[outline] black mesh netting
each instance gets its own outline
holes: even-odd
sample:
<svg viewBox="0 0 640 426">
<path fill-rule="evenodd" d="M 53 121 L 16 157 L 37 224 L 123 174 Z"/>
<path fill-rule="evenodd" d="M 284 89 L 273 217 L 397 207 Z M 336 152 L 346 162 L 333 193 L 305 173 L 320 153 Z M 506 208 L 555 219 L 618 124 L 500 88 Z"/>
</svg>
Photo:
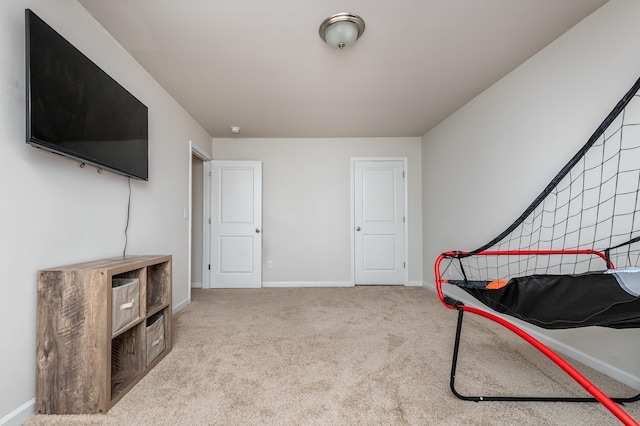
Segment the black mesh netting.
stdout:
<svg viewBox="0 0 640 426">
<path fill-rule="evenodd" d="M 637 93 L 640 85 L 639 79 L 597 129 L 589 140 L 518 219 L 500 235 L 478 249 L 468 252 L 455 252 L 448 254 L 440 269 L 444 279 L 487 280 L 506 279 L 537 274 L 573 274 L 607 269 L 607 263 L 597 256 L 575 254 L 490 256 L 482 255 L 488 251 L 593 250 L 605 253 L 616 268 L 640 266 L 640 97 Z"/>
</svg>

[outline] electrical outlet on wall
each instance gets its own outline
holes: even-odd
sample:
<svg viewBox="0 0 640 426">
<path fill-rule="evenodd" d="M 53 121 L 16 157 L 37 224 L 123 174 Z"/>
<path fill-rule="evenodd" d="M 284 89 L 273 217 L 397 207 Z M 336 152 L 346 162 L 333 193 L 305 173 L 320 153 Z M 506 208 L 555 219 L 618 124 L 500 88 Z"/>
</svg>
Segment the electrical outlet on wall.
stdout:
<svg viewBox="0 0 640 426">
<path fill-rule="evenodd" d="M 267 269 L 272 269 L 273 267 L 273 262 L 269 260 L 268 262 L 267 260 Z"/>
</svg>

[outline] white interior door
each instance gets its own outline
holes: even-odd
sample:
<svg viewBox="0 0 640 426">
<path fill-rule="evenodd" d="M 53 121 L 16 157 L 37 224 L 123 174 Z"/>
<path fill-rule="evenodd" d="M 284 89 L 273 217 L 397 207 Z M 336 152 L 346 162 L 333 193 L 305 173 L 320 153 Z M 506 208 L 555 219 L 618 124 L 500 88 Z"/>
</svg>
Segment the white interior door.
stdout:
<svg viewBox="0 0 640 426">
<path fill-rule="evenodd" d="M 405 239 L 405 207 L 404 160 L 355 160 L 354 165 L 354 261 L 354 279 L 356 285 L 367 284 L 406 284 Z"/>
<path fill-rule="evenodd" d="M 261 214 L 262 185 L 261 180 L 261 161 L 211 161 L 211 168 L 211 246 L 211 288 L 261 288 L 262 219 Z"/>
</svg>

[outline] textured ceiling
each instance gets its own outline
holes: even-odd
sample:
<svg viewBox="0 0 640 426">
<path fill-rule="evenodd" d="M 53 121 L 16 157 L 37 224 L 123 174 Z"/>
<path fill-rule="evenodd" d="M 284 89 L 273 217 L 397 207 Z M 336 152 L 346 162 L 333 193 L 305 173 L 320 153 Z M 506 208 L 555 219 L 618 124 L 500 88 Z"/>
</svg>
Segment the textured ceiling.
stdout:
<svg viewBox="0 0 640 426">
<path fill-rule="evenodd" d="M 240 126 L 239 137 L 378 137 L 421 136 L 438 123 L 601 6 L 606 0 L 409 0 L 392 2 L 385 0 L 334 0 L 312 1 L 290 0 L 78 0 L 113 36 L 213 137 L 232 137 L 230 126 Z M 353 47 L 341 51 L 329 48 L 318 36 L 318 27 L 325 18 L 339 12 L 357 13 L 366 21 L 366 31 Z"/>
</svg>

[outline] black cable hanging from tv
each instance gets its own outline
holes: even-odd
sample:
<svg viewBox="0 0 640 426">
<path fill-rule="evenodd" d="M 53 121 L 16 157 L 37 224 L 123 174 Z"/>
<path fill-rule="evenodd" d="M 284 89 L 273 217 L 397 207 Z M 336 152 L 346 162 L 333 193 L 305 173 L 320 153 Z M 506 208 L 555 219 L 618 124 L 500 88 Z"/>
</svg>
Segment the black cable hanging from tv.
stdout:
<svg viewBox="0 0 640 426">
<path fill-rule="evenodd" d="M 127 177 L 129 191 L 128 198 L 127 211 L 125 228 L 124 233 L 125 238 L 125 242 L 122 256 L 125 257 L 128 240 L 127 232 L 128 230 L 129 223 L 130 217 L 131 195 L 131 178 Z"/>
</svg>

